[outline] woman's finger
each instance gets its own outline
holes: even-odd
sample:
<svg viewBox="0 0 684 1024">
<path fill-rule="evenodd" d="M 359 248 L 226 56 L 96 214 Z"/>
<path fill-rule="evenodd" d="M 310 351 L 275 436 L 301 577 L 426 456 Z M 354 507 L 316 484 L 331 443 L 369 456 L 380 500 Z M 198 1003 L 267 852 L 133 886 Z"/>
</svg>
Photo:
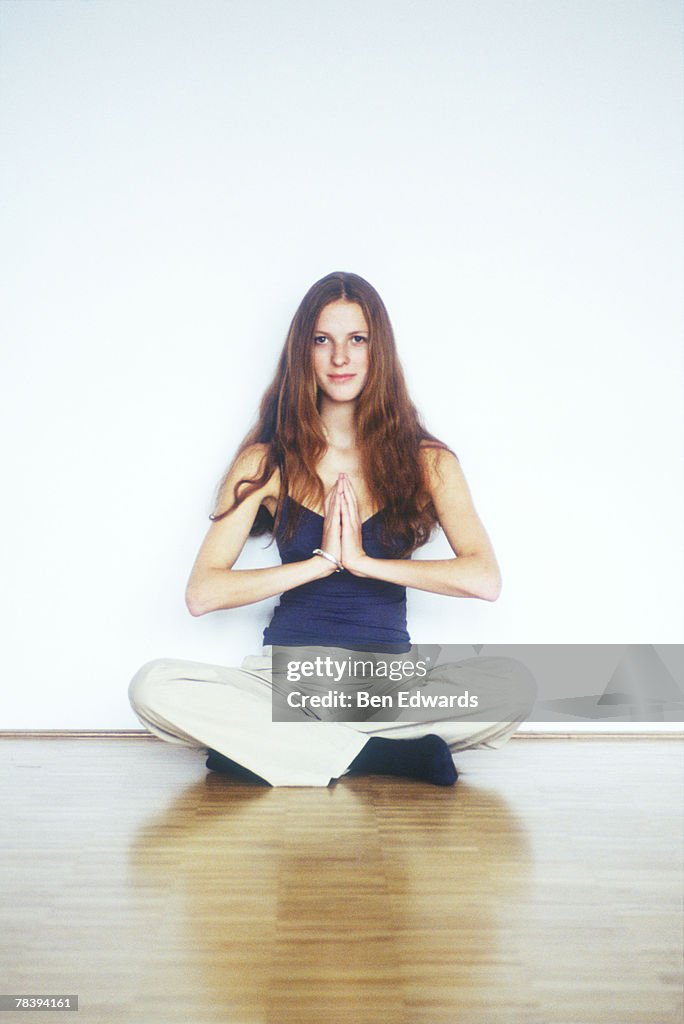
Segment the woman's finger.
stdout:
<svg viewBox="0 0 684 1024">
<path fill-rule="evenodd" d="M 343 491 L 341 502 L 341 513 L 343 534 L 350 529 L 354 531 L 356 527 L 356 524 L 351 506 L 347 495 Z"/>
<path fill-rule="evenodd" d="M 341 527 L 341 501 L 339 492 L 337 491 L 331 495 L 331 499 L 324 518 L 324 531 L 339 531 Z"/>
<path fill-rule="evenodd" d="M 329 492 L 324 503 L 324 514 L 327 515 L 335 501 L 339 499 L 339 490 L 338 485 L 336 482 Z"/>
<path fill-rule="evenodd" d="M 345 475 L 343 483 L 344 483 L 344 494 L 354 518 L 355 521 L 360 520 L 358 502 L 351 483 Z"/>
<path fill-rule="evenodd" d="M 360 519 L 357 508 L 348 492 L 346 486 L 343 491 L 343 511 L 346 511 L 349 523 L 355 531 L 360 531 Z"/>
<path fill-rule="evenodd" d="M 341 539 L 342 527 L 341 504 L 339 489 L 335 486 L 328 496 L 322 534 L 322 547 L 330 554 L 339 559 L 341 552 Z"/>
<path fill-rule="evenodd" d="M 349 477 L 344 473 L 343 478 L 345 488 L 345 492 L 350 496 L 350 500 L 354 507 L 358 511 L 358 502 L 353 486 Z"/>
</svg>

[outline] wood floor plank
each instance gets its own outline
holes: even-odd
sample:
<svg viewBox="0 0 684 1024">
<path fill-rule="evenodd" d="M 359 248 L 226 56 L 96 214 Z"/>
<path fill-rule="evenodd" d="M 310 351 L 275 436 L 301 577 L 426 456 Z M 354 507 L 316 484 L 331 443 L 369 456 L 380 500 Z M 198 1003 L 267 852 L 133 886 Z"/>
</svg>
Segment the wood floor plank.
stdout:
<svg viewBox="0 0 684 1024">
<path fill-rule="evenodd" d="M 2 982 L 5 993 L 79 993 L 81 1022 L 236 1024 L 682 1024 L 682 908 L 684 820 L 684 745 L 675 739 L 512 741 L 503 749 L 469 751 L 457 756 L 460 778 L 452 790 L 396 779 L 349 777 L 326 789 L 268 789 L 206 772 L 201 751 L 132 737 L 54 738 L 0 738 L 3 777 L 2 874 Z M 26 1011 L 22 1024 L 45 1016 Z"/>
</svg>

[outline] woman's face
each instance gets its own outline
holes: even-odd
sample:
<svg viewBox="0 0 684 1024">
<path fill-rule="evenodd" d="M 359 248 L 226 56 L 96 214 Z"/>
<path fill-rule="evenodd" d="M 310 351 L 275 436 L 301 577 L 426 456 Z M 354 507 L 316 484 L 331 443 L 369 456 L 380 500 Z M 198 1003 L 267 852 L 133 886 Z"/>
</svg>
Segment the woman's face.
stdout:
<svg viewBox="0 0 684 1024">
<path fill-rule="evenodd" d="M 324 307 L 317 320 L 313 342 L 313 368 L 318 387 L 326 397 L 335 402 L 349 402 L 357 398 L 365 386 L 369 368 L 369 353 L 368 348 L 369 328 L 360 305 L 342 300 L 337 300 Z"/>
</svg>

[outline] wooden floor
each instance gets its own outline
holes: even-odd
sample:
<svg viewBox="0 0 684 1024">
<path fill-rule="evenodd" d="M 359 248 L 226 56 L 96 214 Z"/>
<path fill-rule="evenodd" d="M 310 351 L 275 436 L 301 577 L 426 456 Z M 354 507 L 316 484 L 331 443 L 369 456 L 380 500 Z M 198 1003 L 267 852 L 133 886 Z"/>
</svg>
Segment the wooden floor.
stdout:
<svg viewBox="0 0 684 1024">
<path fill-rule="evenodd" d="M 3 771 L 2 992 L 80 995 L 79 1014 L 65 1018 L 86 1022 L 215 1024 L 651 1024 L 682 1024 L 682 916 L 684 801 L 684 746 L 677 740 L 515 739 L 502 749 L 468 751 L 455 759 L 462 775 L 453 790 L 387 778 L 345 779 L 327 789 L 268 789 L 206 772 L 201 752 L 147 738 L 1 739 L 0 750 Z M 2 1021 L 45 1022 L 45 1013 L 2 1014 Z"/>
</svg>

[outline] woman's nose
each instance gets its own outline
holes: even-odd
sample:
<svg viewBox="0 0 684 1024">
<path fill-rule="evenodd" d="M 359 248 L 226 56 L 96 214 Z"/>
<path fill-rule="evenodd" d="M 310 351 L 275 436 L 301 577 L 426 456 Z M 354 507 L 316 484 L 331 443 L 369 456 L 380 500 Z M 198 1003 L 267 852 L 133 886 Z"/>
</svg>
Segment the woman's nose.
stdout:
<svg viewBox="0 0 684 1024">
<path fill-rule="evenodd" d="M 343 365 L 349 361 L 349 355 L 348 350 L 346 347 L 339 345 L 334 345 L 332 360 L 334 365 L 339 366 Z"/>
</svg>

